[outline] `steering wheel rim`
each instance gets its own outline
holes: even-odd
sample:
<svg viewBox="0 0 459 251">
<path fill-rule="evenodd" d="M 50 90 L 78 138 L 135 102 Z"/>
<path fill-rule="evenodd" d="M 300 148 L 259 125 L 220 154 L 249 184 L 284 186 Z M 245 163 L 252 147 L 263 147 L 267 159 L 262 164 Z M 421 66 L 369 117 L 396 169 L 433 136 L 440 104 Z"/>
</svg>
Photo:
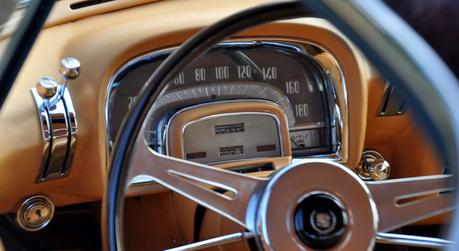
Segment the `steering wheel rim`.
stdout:
<svg viewBox="0 0 459 251">
<path fill-rule="evenodd" d="M 459 85 L 454 76 L 438 57 L 415 33 L 393 14 L 381 3 L 370 1 L 353 1 L 349 2 L 333 1 L 305 1 L 305 5 L 299 2 L 276 3 L 244 11 L 223 20 L 192 37 L 170 56 L 148 80 L 123 126 L 113 152 L 107 188 L 103 205 L 103 228 L 104 245 L 107 250 L 123 250 L 122 235 L 122 215 L 124 191 L 128 175 L 128 166 L 134 158 L 131 153 L 152 154 L 147 151 L 140 151 L 137 147 L 143 143 L 138 136 L 149 109 L 169 81 L 183 67 L 217 43 L 230 35 L 248 27 L 265 22 L 314 14 L 329 20 L 354 42 L 377 68 L 408 97 L 408 101 L 420 111 L 416 114 L 421 118 L 440 150 L 444 153 L 450 167 L 458 167 L 458 141 L 459 115 L 450 110 L 455 107 L 459 107 L 458 101 Z M 257 191 L 262 198 L 267 184 L 255 184 L 250 191 Z M 432 72 L 421 62 L 427 58 L 436 71 Z M 196 168 L 212 172 L 217 170 L 198 164 L 194 164 Z M 398 32 L 403 31 L 399 37 L 389 32 L 396 24 Z M 403 42 L 411 39 L 410 45 L 417 54 L 412 53 Z M 233 179 L 241 175 L 222 171 Z M 255 225 L 249 227 L 246 223 L 238 222 L 250 229 L 257 229 Z M 386 13 L 386 17 L 374 12 L 375 9 L 384 10 L 378 13 Z M 457 237 L 457 227 L 452 228 L 453 237 Z M 253 196 L 245 201 L 250 204 Z M 392 20 L 389 27 L 386 20 Z M 387 48 L 393 49 L 388 54 Z M 416 79 L 416 85 L 411 81 Z M 444 106 L 448 109 L 438 109 Z M 166 157 L 161 159 L 172 159 Z"/>
</svg>

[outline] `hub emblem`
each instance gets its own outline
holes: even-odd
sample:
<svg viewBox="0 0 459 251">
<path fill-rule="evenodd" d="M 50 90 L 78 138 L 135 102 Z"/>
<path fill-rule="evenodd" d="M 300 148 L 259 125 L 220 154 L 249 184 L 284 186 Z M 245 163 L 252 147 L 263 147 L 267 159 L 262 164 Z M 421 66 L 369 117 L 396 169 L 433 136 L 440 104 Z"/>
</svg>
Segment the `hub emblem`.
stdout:
<svg viewBox="0 0 459 251">
<path fill-rule="evenodd" d="M 305 196 L 303 200 L 298 205 L 295 211 L 294 218 L 293 220 L 296 232 L 300 240 L 307 246 L 313 249 L 320 250 L 330 249 L 331 248 L 338 244 L 345 235 L 347 227 L 347 215 L 346 210 L 343 205 L 336 196 L 325 192 L 315 192 Z"/>
<path fill-rule="evenodd" d="M 335 229 L 337 222 L 336 217 L 332 211 L 325 211 L 327 212 L 314 210 L 311 214 L 310 217 L 310 221 L 312 228 L 321 234 L 327 234 L 331 232 Z"/>
</svg>

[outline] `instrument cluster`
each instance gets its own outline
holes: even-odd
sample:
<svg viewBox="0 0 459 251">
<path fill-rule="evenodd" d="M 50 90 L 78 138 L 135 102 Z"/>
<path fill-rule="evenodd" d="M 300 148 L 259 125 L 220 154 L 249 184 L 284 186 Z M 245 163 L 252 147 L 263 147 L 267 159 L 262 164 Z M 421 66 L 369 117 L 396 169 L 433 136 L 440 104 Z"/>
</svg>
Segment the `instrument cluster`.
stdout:
<svg viewBox="0 0 459 251">
<path fill-rule="evenodd" d="M 280 108 L 287 118 L 292 157 L 324 156 L 336 154 L 340 146 L 340 132 L 339 110 L 335 101 L 335 90 L 327 71 L 313 56 L 324 52 L 313 45 L 274 41 L 240 41 L 222 43 L 187 66 L 172 80 L 153 106 L 144 131 L 146 141 L 153 150 L 166 154 L 169 152 L 167 138 L 167 134 L 171 119 L 183 110 L 226 102 L 234 102 L 252 100 L 271 102 Z M 276 134 L 276 121 L 268 116 L 257 115 L 225 116 L 221 115 L 218 119 L 206 119 L 194 122 L 183 131 L 183 138 L 186 158 L 205 163 L 217 163 L 222 161 L 252 158 L 274 154 L 281 154 L 278 138 Z M 109 85 L 106 116 L 110 141 L 111 145 L 127 112 L 134 103 L 142 87 L 153 72 L 174 49 L 172 48 L 143 55 L 124 65 L 115 75 Z M 243 140 L 255 142 L 267 142 L 258 144 L 243 144 Z M 266 131 L 260 134 L 254 138 L 257 131 Z"/>
</svg>

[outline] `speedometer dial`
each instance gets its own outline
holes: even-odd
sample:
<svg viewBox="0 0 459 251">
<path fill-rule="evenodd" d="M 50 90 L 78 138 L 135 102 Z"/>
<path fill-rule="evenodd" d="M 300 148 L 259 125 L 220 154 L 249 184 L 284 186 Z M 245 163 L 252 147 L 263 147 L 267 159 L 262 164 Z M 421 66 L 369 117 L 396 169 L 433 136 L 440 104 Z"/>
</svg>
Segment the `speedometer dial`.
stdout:
<svg viewBox="0 0 459 251">
<path fill-rule="evenodd" d="M 285 43 L 261 42 L 238 42 L 222 44 L 210 51 L 180 72 L 169 84 L 168 88 L 155 104 L 146 133 L 147 140 L 151 146 L 159 151 L 165 148 L 163 132 L 168 120 L 175 111 L 194 105 L 227 100 L 258 99 L 272 101 L 281 107 L 288 119 L 293 156 L 305 156 L 317 154 L 331 153 L 335 151 L 337 141 L 334 137 L 335 124 L 333 122 L 333 89 L 322 67 L 300 47 Z M 114 80 L 110 97 L 111 109 L 118 112 L 110 114 L 111 136 L 114 138 L 125 113 L 133 103 L 140 89 L 154 70 L 166 56 L 168 52 L 165 52 L 144 57 L 136 63 L 131 65 Z"/>
</svg>

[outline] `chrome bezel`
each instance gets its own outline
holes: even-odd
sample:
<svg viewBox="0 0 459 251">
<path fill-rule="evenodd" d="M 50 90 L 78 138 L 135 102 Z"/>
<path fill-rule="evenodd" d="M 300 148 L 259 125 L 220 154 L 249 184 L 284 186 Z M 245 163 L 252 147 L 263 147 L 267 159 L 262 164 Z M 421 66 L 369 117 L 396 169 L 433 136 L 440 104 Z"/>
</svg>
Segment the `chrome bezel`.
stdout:
<svg viewBox="0 0 459 251">
<path fill-rule="evenodd" d="M 275 122 L 277 127 L 278 139 L 280 150 L 281 157 L 286 156 L 285 153 L 284 146 L 282 142 L 283 135 L 280 129 L 281 124 L 279 118 L 273 114 L 265 112 L 230 112 L 226 113 L 223 113 L 212 115 L 207 116 L 191 121 L 185 124 L 181 131 L 182 139 L 184 139 L 184 135 L 186 127 L 192 124 L 205 120 L 217 118 L 226 116 L 247 115 L 263 115 L 268 116 L 273 118 Z M 233 100 L 229 101 L 222 101 L 214 102 L 210 104 L 200 104 L 193 106 L 187 107 L 177 112 L 169 119 L 167 124 L 162 134 L 165 138 L 165 143 L 166 155 L 169 155 L 170 151 L 170 147 L 167 135 L 169 134 L 169 130 L 171 122 L 173 121 L 175 117 L 187 111 L 207 106 L 208 105 L 225 103 L 238 102 L 238 100 Z M 212 165 L 219 164 L 228 163 L 236 161 L 253 160 L 260 158 L 251 158 L 245 159 L 232 160 L 213 162 L 207 163 L 205 164 Z M 247 101 L 268 103 L 271 105 L 278 106 L 276 103 L 268 101 L 262 100 L 251 100 L 247 99 L 243 101 Z"/>
<path fill-rule="evenodd" d="M 55 208 L 54 204 L 51 199 L 44 195 L 34 195 L 24 200 L 21 204 L 16 214 L 16 222 L 18 226 L 27 231 L 32 232 L 38 231 L 46 227 L 51 221 L 53 219 Z M 49 215 L 47 219 L 45 219 L 41 224 L 35 225 L 28 222 L 25 214 L 34 206 L 35 206 L 37 202 L 47 207 L 49 211 Z"/>
<path fill-rule="evenodd" d="M 347 85 L 341 67 L 335 57 L 324 48 L 318 45 L 309 42 L 275 38 L 263 38 L 262 40 L 254 39 L 246 40 L 238 39 L 240 40 L 229 41 L 218 44 L 216 48 L 235 47 L 268 46 L 287 49 L 291 50 L 308 57 L 312 58 L 323 70 L 326 75 L 330 74 L 327 68 L 306 51 L 305 46 L 311 46 L 316 47 L 322 51 L 331 55 L 335 61 L 340 74 L 340 82 L 336 83 L 330 77 L 325 90 L 333 92 L 326 95 L 333 100 L 328 100 L 329 106 L 330 137 L 334 142 L 336 148 L 334 152 L 329 154 L 321 154 L 296 158 L 299 159 L 307 159 L 314 158 L 327 159 L 340 162 L 346 162 L 348 157 L 346 152 L 349 146 L 345 134 L 345 126 L 343 122 L 343 117 L 346 117 L 346 122 L 348 117 Z M 110 79 L 106 89 L 104 113 L 104 119 L 106 130 L 106 141 L 107 163 L 109 163 L 109 154 L 113 145 L 113 140 L 111 137 L 110 114 L 110 102 L 113 91 L 116 87 L 117 79 L 127 73 L 130 68 L 142 62 L 148 62 L 168 55 L 179 47 L 170 47 L 141 55 L 129 61 L 120 67 Z M 342 85 L 343 92 L 338 95 L 335 86 Z M 341 107 L 337 101 L 339 97 L 343 97 L 342 103 L 345 107 Z M 166 117 L 166 121 L 160 122 L 164 125 L 168 122 Z M 162 139 L 164 139 L 164 135 L 159 135 Z M 292 127 L 288 129 L 296 129 L 296 127 Z"/>
</svg>

